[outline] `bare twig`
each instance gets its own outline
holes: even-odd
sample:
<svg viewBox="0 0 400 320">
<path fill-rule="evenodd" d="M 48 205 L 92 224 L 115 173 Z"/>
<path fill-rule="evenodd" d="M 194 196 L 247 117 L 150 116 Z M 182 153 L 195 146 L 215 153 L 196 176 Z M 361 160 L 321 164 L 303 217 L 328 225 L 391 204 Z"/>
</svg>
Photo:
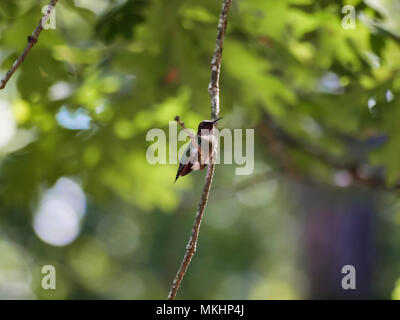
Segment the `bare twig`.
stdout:
<svg viewBox="0 0 400 320">
<path fill-rule="evenodd" d="M 199 158 L 200 160 L 202 156 L 201 152 L 201 148 L 199 148 L 198 143 L 192 133 L 186 128 L 184 124 L 181 120 L 179 116 L 176 116 L 174 120 L 180 125 L 182 129 L 189 137 L 195 149 L 198 150 Z"/>
<path fill-rule="evenodd" d="M 197 210 L 194 223 L 189 241 L 186 247 L 186 252 L 177 273 L 168 296 L 170 300 L 174 299 L 179 289 L 182 280 L 193 256 L 195 252 L 201 223 L 204 211 L 207 203 L 215 168 L 214 161 L 210 161 L 201 198 Z M 211 79 L 208 90 L 211 98 L 211 116 L 212 120 L 218 119 L 220 110 L 219 101 L 219 80 L 221 65 L 223 47 L 227 24 L 228 13 L 232 0 L 223 0 L 222 10 L 219 19 L 216 43 L 216 47 L 211 64 Z"/>
<path fill-rule="evenodd" d="M 27 38 L 28 42 L 24 50 L 21 54 L 17 59 L 9 70 L 0 81 L 0 90 L 5 88 L 6 84 L 15 72 L 25 59 L 28 54 L 35 44 L 37 43 L 39 36 L 43 29 L 43 25 L 47 23 L 51 13 L 51 9 L 49 9 L 44 15 L 41 19 L 38 25 L 32 34 Z M 51 0 L 49 4 L 50 7 L 54 8 L 59 0 Z"/>
</svg>

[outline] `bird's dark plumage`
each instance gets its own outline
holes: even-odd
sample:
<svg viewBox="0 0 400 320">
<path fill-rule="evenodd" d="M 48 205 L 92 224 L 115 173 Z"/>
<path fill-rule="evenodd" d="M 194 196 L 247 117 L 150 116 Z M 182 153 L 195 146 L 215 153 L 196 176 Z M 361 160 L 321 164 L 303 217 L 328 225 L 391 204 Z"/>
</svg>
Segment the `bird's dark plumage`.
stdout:
<svg viewBox="0 0 400 320">
<path fill-rule="evenodd" d="M 192 165 L 193 164 L 189 162 L 185 165 L 180 163 L 176 177 L 175 181 L 173 182 L 175 183 L 179 177 L 179 176 L 183 176 L 182 177 L 188 174 L 192 171 L 191 167 Z"/>
</svg>

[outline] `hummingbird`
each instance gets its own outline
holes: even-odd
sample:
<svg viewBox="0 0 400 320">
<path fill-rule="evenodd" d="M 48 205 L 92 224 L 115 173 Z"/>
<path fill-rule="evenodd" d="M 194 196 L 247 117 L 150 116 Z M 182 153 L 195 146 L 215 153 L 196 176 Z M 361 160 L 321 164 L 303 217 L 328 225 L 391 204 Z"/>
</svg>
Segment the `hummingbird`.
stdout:
<svg viewBox="0 0 400 320">
<path fill-rule="evenodd" d="M 180 176 L 184 176 L 188 174 L 192 171 L 200 170 L 205 168 L 208 163 L 210 162 L 211 158 L 214 153 L 214 148 L 216 147 L 215 124 L 223 117 L 221 117 L 213 121 L 211 120 L 204 120 L 199 123 L 197 133 L 194 139 L 197 145 L 195 145 L 192 140 L 181 157 L 177 173 L 174 184 L 179 177 Z M 198 150 L 200 147 L 200 152 Z"/>
</svg>

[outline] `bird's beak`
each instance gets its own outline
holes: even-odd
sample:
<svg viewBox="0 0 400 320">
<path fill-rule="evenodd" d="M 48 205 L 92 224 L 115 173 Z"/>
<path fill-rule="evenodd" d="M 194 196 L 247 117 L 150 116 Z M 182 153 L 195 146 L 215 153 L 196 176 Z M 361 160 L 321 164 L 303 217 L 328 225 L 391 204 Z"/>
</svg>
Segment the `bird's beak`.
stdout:
<svg viewBox="0 0 400 320">
<path fill-rule="evenodd" d="M 221 119 L 223 118 L 221 117 L 217 119 L 212 122 L 215 123 Z"/>
</svg>

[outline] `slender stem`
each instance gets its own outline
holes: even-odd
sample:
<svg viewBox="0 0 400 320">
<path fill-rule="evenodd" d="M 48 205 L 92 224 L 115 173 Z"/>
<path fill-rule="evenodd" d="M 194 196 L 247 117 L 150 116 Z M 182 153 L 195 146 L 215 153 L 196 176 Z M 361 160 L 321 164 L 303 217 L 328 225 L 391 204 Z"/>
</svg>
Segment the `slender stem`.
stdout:
<svg viewBox="0 0 400 320">
<path fill-rule="evenodd" d="M 51 11 L 56 5 L 59 0 L 51 0 L 49 5 L 52 9 L 50 9 L 44 14 L 35 30 L 28 38 L 28 43 L 24 50 L 14 63 L 12 66 L 0 81 L 0 90 L 5 88 L 6 84 L 15 72 L 25 59 L 28 54 L 35 44 L 37 43 L 39 36 L 43 29 L 43 27 L 47 22 L 50 16 Z"/>
<path fill-rule="evenodd" d="M 186 128 L 184 124 L 181 120 L 179 116 L 176 116 L 175 119 L 176 122 L 180 125 L 182 129 L 189 137 L 195 149 L 198 150 L 199 158 L 200 159 L 202 159 L 201 149 L 198 144 L 198 143 L 192 133 Z"/>
<path fill-rule="evenodd" d="M 194 254 L 196 249 L 200 226 L 205 208 L 207 203 L 210 190 L 215 169 L 214 161 L 212 159 L 208 167 L 203 190 L 196 214 L 194 223 L 189 241 L 186 247 L 186 251 L 182 262 L 179 268 L 169 293 L 168 297 L 169 301 L 175 298 L 187 269 Z M 218 119 L 220 110 L 219 99 L 219 81 L 224 41 L 227 25 L 228 14 L 231 3 L 232 0 L 223 0 L 222 10 L 219 19 L 216 43 L 216 47 L 211 64 L 211 80 L 208 89 L 211 100 L 211 116 L 212 120 Z M 216 158 L 214 154 L 212 158 Z"/>
</svg>

